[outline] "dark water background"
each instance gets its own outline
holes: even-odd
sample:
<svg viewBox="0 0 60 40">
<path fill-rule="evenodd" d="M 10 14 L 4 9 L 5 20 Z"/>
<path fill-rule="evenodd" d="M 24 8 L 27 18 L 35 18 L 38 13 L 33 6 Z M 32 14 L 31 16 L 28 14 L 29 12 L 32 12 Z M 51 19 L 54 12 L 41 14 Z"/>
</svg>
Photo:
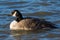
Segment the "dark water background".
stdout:
<svg viewBox="0 0 60 40">
<path fill-rule="evenodd" d="M 18 9 L 16 10 L 22 11 L 20 12 L 24 15 L 22 16 L 30 16 L 34 17 L 43 18 L 56 24 L 58 28 L 59 26 L 60 27 L 60 4 L 60 0 L 0 0 L 0 40 L 60 40 L 60 28 L 59 28 L 59 29 L 46 30 L 36 31 L 31 31 L 33 32 L 29 31 L 16 31 L 18 32 L 14 31 L 10 31 L 9 26 L 10 22 L 14 19 L 10 16 L 7 15 L 9 14 L 13 11 L 12 10 Z"/>
</svg>

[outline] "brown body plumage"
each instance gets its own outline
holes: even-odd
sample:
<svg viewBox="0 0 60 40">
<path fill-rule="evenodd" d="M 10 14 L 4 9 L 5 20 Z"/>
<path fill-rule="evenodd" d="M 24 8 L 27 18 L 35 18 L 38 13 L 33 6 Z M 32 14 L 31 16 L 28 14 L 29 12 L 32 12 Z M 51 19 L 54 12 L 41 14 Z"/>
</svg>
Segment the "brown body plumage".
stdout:
<svg viewBox="0 0 60 40">
<path fill-rule="evenodd" d="M 16 20 L 14 21 L 10 24 L 10 29 L 13 30 L 36 30 L 46 28 L 56 28 L 54 24 L 50 22 L 43 19 L 33 18 L 29 18 L 29 17 L 27 18 L 23 18 L 21 14 L 18 10 L 14 10 L 12 13 L 13 16 L 16 16 Z"/>
</svg>

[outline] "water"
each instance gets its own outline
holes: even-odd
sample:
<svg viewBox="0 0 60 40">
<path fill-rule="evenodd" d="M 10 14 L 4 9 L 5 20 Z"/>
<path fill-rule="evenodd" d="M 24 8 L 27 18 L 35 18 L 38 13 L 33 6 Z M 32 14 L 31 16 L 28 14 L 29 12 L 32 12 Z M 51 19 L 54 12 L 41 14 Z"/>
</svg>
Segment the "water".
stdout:
<svg viewBox="0 0 60 40">
<path fill-rule="evenodd" d="M 9 26 L 10 22 L 14 19 L 10 16 L 7 15 L 11 14 L 12 10 L 18 9 L 16 10 L 22 11 L 20 12 L 24 15 L 22 16 L 30 16 L 34 17 L 43 18 L 56 24 L 58 28 L 59 26 L 60 28 L 60 0 L 0 0 L 0 40 L 60 40 L 60 29 L 54 29 L 48 30 L 34 31 L 10 31 Z"/>
</svg>

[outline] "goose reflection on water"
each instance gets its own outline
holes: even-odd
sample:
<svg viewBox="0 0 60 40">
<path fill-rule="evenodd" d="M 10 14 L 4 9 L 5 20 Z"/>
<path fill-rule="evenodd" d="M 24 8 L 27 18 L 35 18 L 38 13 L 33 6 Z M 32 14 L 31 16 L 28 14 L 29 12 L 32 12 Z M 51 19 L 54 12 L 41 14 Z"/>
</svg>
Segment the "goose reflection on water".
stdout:
<svg viewBox="0 0 60 40">
<path fill-rule="evenodd" d="M 21 30 L 18 31 L 11 31 L 11 35 L 15 38 L 13 39 L 20 40 L 37 40 L 41 38 L 42 37 L 46 36 L 48 33 L 45 33 L 51 30 L 43 30 L 31 31 L 26 31 L 24 30 L 25 31 Z M 40 35 L 40 33 L 41 33 L 41 34 Z M 43 36 L 43 34 L 44 34 L 44 35 Z"/>
</svg>

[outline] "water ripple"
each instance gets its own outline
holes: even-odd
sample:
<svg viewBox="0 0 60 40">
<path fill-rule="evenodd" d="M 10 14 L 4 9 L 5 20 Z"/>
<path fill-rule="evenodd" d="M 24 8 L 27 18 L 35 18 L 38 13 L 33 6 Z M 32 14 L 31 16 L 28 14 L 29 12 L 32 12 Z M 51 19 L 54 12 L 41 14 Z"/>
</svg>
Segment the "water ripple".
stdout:
<svg viewBox="0 0 60 40">
<path fill-rule="evenodd" d="M 0 0 L 0 40 L 16 40 L 14 39 L 19 40 L 60 40 L 60 30 L 59 32 L 60 29 L 55 29 L 48 31 L 50 30 L 47 31 L 43 30 L 45 31 L 42 30 L 38 32 L 34 31 L 36 32 L 32 32 L 26 31 L 28 32 L 24 31 L 26 32 L 23 31 L 21 32 L 22 31 L 16 32 L 11 33 L 9 27 L 10 22 L 14 19 L 10 16 L 7 15 L 11 14 L 12 10 L 18 9 L 16 10 L 18 10 L 22 13 L 24 17 L 28 16 L 42 18 L 43 20 L 43 18 L 47 20 L 48 21 L 50 21 L 58 25 L 57 27 L 60 27 L 60 0 Z M 20 32 L 20 33 L 19 34 L 19 32 Z M 24 33 L 23 34 L 23 32 L 24 32 Z"/>
</svg>

